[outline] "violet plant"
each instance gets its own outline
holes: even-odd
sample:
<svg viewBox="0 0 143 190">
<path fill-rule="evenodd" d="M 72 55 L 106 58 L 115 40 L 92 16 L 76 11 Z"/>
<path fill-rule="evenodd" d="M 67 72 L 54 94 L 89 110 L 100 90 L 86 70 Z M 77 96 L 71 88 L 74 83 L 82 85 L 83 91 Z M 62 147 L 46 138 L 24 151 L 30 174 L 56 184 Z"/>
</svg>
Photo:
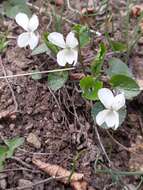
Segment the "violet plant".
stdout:
<svg viewBox="0 0 143 190">
<path fill-rule="evenodd" d="M 56 32 L 49 33 L 45 33 L 44 38 L 44 44 L 43 44 L 36 48 L 38 44 L 39 38 L 34 32 L 38 27 L 39 23 L 36 15 L 33 15 L 30 19 L 23 13 L 18 13 L 15 18 L 17 23 L 27 32 L 22 34 L 18 38 L 18 43 L 17 41 L 19 47 L 25 47 L 29 45 L 31 49 L 35 52 L 41 53 L 46 52 L 55 57 L 57 61 L 57 65 L 67 68 L 69 64 L 76 68 L 81 64 L 82 65 L 84 77 L 78 82 L 82 91 L 82 97 L 88 101 L 92 101 L 93 102 L 91 110 L 91 114 L 95 123 L 100 126 L 106 129 L 111 128 L 115 130 L 122 124 L 126 117 L 126 108 L 125 99 L 131 100 L 140 93 L 140 88 L 127 66 L 123 61 L 116 57 L 112 57 L 108 62 L 108 69 L 103 70 L 106 56 L 108 50 L 107 49 L 105 44 L 101 43 L 99 47 L 98 51 L 94 59 L 90 65 L 85 67 L 83 63 L 82 53 L 82 48 L 89 44 L 91 39 L 91 34 L 89 29 L 85 26 L 79 25 L 75 25 L 67 35 L 65 41 L 63 34 Z M 59 72 L 48 74 L 48 82 L 49 86 L 52 90 L 56 91 L 62 87 L 68 79 L 68 71 L 63 71 Z M 115 48 L 122 51 L 121 44 L 119 48 Z"/>
</svg>

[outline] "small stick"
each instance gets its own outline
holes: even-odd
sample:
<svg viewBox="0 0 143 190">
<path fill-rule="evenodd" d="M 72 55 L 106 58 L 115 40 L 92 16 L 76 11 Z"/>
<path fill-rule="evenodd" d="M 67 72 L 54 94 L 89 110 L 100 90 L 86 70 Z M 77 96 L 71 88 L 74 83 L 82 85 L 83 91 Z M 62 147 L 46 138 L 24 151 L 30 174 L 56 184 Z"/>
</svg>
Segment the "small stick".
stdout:
<svg viewBox="0 0 143 190">
<path fill-rule="evenodd" d="M 110 166 L 112 165 L 110 160 L 106 152 L 102 142 L 101 143 L 101 139 L 98 131 L 97 126 L 95 126 L 95 130 L 99 143 L 104 154 L 109 163 L 109 167 Z"/>
<path fill-rule="evenodd" d="M 35 186 L 45 183 L 47 183 L 53 180 L 58 179 L 64 178 L 65 176 L 62 177 L 62 176 L 58 177 L 50 177 L 46 179 L 39 181 L 30 185 L 28 185 L 20 187 L 12 188 L 6 190 L 23 190 L 35 187 Z"/>
<path fill-rule="evenodd" d="M 13 155 L 10 159 L 14 160 L 18 162 L 22 165 L 29 169 L 32 169 L 33 167 L 20 159 L 20 158 L 14 156 Z"/>
<path fill-rule="evenodd" d="M 1 55 L 0 58 L 0 64 L 2 68 L 4 75 L 4 77 L 7 83 L 12 95 L 15 106 L 15 108 L 13 112 L 13 113 L 17 112 L 18 108 L 18 103 L 17 103 L 15 95 L 10 83 L 9 84 L 9 80 L 6 78 L 8 78 L 7 75 L 4 65 L 3 66 Z"/>
<path fill-rule="evenodd" d="M 0 171 L 0 173 L 7 173 L 15 171 L 27 171 L 33 173 L 41 173 L 41 171 L 37 170 L 33 170 L 26 168 L 20 167 L 22 168 L 9 169 L 7 169 Z"/>
<path fill-rule="evenodd" d="M 12 75 L 1 76 L 0 79 L 12 78 L 17 77 L 28 76 L 38 74 L 55 73 L 54 72 L 68 71 L 76 69 L 73 67 L 71 68 L 60 69 L 50 70 L 41 71 L 26 73 L 24 73 Z"/>
<path fill-rule="evenodd" d="M 111 135 L 109 131 L 106 130 L 106 132 L 113 141 L 125 150 L 129 152 L 133 152 L 131 150 L 120 143 Z"/>
</svg>

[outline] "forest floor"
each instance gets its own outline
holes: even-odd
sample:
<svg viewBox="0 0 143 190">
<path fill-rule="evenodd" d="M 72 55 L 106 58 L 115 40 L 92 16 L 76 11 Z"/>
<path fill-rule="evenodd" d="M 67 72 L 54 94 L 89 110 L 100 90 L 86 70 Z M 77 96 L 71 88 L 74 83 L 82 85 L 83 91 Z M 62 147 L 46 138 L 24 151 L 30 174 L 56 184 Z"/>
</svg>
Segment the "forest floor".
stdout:
<svg viewBox="0 0 143 190">
<path fill-rule="evenodd" d="M 73 161 L 79 152 L 83 151 L 76 164 L 76 172 L 83 173 L 87 182 L 96 190 L 122 190 L 125 185 L 131 190 L 139 184 L 141 179 L 137 176 L 120 176 L 118 180 L 113 179 L 114 175 L 100 173 L 96 173 L 95 163 L 97 159 L 102 163 L 96 166 L 99 170 L 103 166 L 108 168 L 108 163 L 101 148 L 95 132 L 94 125 L 90 115 L 90 107 L 88 102 L 82 98 L 79 88 L 78 81 L 68 81 L 63 88 L 54 93 L 48 86 L 46 73 L 42 79 L 38 81 L 33 80 L 30 76 L 11 78 L 7 81 L 4 79 L 0 79 L 0 134 L 2 138 L 6 139 L 18 136 L 26 138 L 24 144 L 16 150 L 14 156 L 6 161 L 4 171 L 0 173 L 0 189 L 11 189 L 16 190 L 18 186 L 23 186 L 29 183 L 34 183 L 45 179 L 49 177 L 46 173 L 39 170 L 36 166 L 32 164 L 32 159 L 37 158 L 45 162 L 59 165 L 66 169 L 71 170 Z M 119 171 L 138 171 L 143 169 L 143 147 L 135 153 L 126 150 L 136 144 L 143 145 L 143 101 L 141 93 L 138 97 L 127 103 L 128 111 L 126 120 L 120 128 L 116 131 L 109 130 L 114 139 L 111 138 L 104 129 L 98 128 L 101 140 L 113 166 Z M 2 61 L 0 73 L 3 77 L 5 70 L 8 75 L 30 72 L 34 69 L 45 70 L 53 69 L 53 67 L 56 63 L 47 55 L 32 56 L 29 49 L 20 49 L 17 45 L 15 39 L 10 38 L 8 47 L 6 51 L 2 56 Z M 88 24 L 94 31 L 99 31 L 104 35 L 104 20 L 106 16 L 104 11 L 98 17 L 93 16 L 86 18 L 82 18 L 77 14 L 65 7 L 63 14 L 64 18 L 66 18 L 72 23 L 69 23 L 63 20 L 63 30 L 65 34 L 70 30 L 73 22 L 77 23 Z M 143 80 L 143 39 L 142 37 L 130 56 L 128 63 L 129 67 L 132 71 L 137 79 Z M 110 1 L 110 8 L 114 17 L 114 36 L 117 40 L 121 38 L 120 23 L 121 21 L 118 12 L 124 14 L 126 1 Z M 94 58 L 97 52 L 98 46 L 100 41 L 105 40 L 103 35 L 100 37 L 95 36 L 92 44 L 83 49 L 84 65 L 89 64 Z M 32 188 L 35 190 L 71 190 L 70 186 L 62 184 L 55 179 L 46 183 L 42 183 Z M 10 36 L 17 36 L 21 30 L 12 19 L 6 18 L 1 23 L 1 27 L 3 31 L 7 28 L 11 31 Z M 48 16 L 39 13 L 33 9 L 40 19 L 40 33 L 46 30 L 49 20 Z M 72 0 L 70 5 L 80 11 L 83 2 Z M 42 7 L 44 2 L 39 0 L 34 2 L 34 6 Z M 48 30 L 54 32 L 54 19 Z M 60 14 L 62 8 L 58 5 L 55 10 Z M 132 31 L 135 22 L 132 18 L 130 27 Z M 70 71 L 70 73 L 78 73 L 78 71 Z M 109 23 L 109 31 L 111 28 L 111 23 Z M 108 60 L 112 55 L 109 55 L 106 59 Z M 115 138 L 120 143 L 115 143 Z M 118 144 L 124 145 L 127 149 Z M 2 139 L 0 139 L 0 143 L 3 143 Z M 6 114 L 13 112 L 13 114 Z M 139 189 L 143 189 L 143 186 Z"/>
</svg>

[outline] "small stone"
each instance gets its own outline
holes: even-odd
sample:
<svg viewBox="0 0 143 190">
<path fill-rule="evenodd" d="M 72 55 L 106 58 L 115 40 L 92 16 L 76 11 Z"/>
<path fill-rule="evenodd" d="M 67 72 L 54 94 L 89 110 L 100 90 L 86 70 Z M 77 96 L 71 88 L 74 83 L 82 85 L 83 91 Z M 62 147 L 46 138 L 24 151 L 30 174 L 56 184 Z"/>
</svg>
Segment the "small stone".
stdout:
<svg viewBox="0 0 143 190">
<path fill-rule="evenodd" d="M 139 45 L 143 45 L 143 37 L 141 37 L 138 42 Z"/>
<path fill-rule="evenodd" d="M 9 126 L 9 127 L 12 131 L 15 127 L 15 124 L 11 123 Z"/>
<path fill-rule="evenodd" d="M 30 114 L 28 115 L 32 114 L 33 110 L 34 109 L 30 107 L 28 108 L 27 109 L 27 114 Z"/>
<path fill-rule="evenodd" d="M 29 143 L 34 147 L 38 149 L 42 148 L 41 147 L 41 143 L 39 139 L 34 133 L 30 133 L 27 138 L 27 142 Z"/>
<path fill-rule="evenodd" d="M 15 63 L 17 66 L 23 70 L 29 69 L 28 68 L 28 66 L 26 62 L 21 60 L 22 61 L 17 61 L 16 59 Z"/>
<path fill-rule="evenodd" d="M 7 105 L 12 105 L 13 103 L 13 99 L 9 99 L 7 102 Z"/>
<path fill-rule="evenodd" d="M 22 91 L 20 86 L 17 86 L 16 90 L 19 95 L 21 92 Z"/>
<path fill-rule="evenodd" d="M 0 180 L 0 189 L 5 190 L 7 186 L 7 183 L 5 179 L 1 179 L 3 180 Z"/>
<path fill-rule="evenodd" d="M 18 186 L 21 187 L 28 186 L 32 186 L 33 184 L 31 181 L 23 179 L 20 179 L 18 182 Z M 25 188 L 28 190 L 32 190 L 34 188 L 30 187 L 32 188 Z"/>
<path fill-rule="evenodd" d="M 40 184 L 34 187 L 36 188 L 33 190 L 44 190 L 44 184 Z M 37 179 L 33 181 L 35 182 L 33 183 L 37 183 L 36 182 L 41 180 L 42 179 Z"/>
<path fill-rule="evenodd" d="M 5 127 L 2 125 L 0 125 L 0 129 L 3 129 Z"/>
</svg>

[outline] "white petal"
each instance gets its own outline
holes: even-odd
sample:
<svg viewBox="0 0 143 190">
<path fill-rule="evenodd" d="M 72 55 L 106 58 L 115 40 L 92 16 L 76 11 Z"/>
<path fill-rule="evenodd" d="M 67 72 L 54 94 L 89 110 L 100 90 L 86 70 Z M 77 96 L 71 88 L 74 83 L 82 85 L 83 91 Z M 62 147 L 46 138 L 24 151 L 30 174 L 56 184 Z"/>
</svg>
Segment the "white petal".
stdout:
<svg viewBox="0 0 143 190">
<path fill-rule="evenodd" d="M 57 57 L 57 61 L 60 66 L 65 66 L 67 62 L 66 61 L 65 54 L 65 50 L 62 50 L 58 52 Z"/>
<path fill-rule="evenodd" d="M 66 44 L 65 46 L 65 43 L 63 35 L 57 32 L 52 32 L 54 33 L 50 33 L 48 36 L 48 40 L 55 45 L 62 48 L 65 48 Z"/>
<path fill-rule="evenodd" d="M 20 34 L 18 37 L 17 43 L 20 48 L 26 47 L 29 43 L 29 37 L 30 37 L 28 32 L 23 32 L 25 33 Z"/>
<path fill-rule="evenodd" d="M 72 32 L 71 32 L 67 35 L 66 40 L 66 46 L 72 48 L 73 48 L 77 47 L 78 43 L 78 42 L 77 38 L 76 38 L 74 33 Z"/>
<path fill-rule="evenodd" d="M 114 128 L 114 125 L 116 129 L 119 125 L 119 116 L 118 112 L 114 111 L 109 111 L 105 118 L 105 121 L 108 127 L 110 128 Z"/>
<path fill-rule="evenodd" d="M 116 118 L 116 120 L 115 127 L 112 129 L 116 130 L 119 126 L 119 113 L 115 111 L 114 113 Z"/>
<path fill-rule="evenodd" d="M 100 126 L 105 122 L 105 118 L 109 111 L 110 110 L 105 110 L 101 111 L 97 114 L 96 119 L 96 123 Z"/>
<path fill-rule="evenodd" d="M 105 107 L 106 108 L 110 109 L 112 105 L 114 98 L 112 91 L 106 88 L 103 88 L 98 91 L 98 95 L 99 99 Z"/>
<path fill-rule="evenodd" d="M 125 104 L 125 99 L 124 94 L 120 94 L 115 97 L 114 98 L 113 105 L 112 103 L 112 108 L 117 111 L 122 108 Z"/>
<path fill-rule="evenodd" d="M 32 33 L 30 33 L 29 45 L 31 50 L 33 50 L 38 44 L 39 40 L 39 36 L 35 35 L 32 31 Z"/>
<path fill-rule="evenodd" d="M 25 13 L 18 13 L 15 18 L 17 24 L 21 26 L 23 29 L 27 31 L 28 29 L 29 18 L 28 17 Z"/>
<path fill-rule="evenodd" d="M 38 15 L 33 14 L 29 21 L 28 28 L 29 30 L 33 32 L 38 28 L 39 24 L 39 20 L 37 16 Z"/>
<path fill-rule="evenodd" d="M 64 54 L 67 63 L 71 64 L 76 65 L 78 57 L 78 51 L 73 49 L 65 49 L 64 52 L 65 56 Z"/>
</svg>

